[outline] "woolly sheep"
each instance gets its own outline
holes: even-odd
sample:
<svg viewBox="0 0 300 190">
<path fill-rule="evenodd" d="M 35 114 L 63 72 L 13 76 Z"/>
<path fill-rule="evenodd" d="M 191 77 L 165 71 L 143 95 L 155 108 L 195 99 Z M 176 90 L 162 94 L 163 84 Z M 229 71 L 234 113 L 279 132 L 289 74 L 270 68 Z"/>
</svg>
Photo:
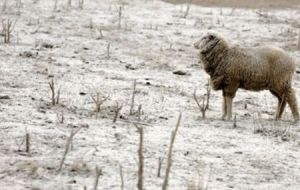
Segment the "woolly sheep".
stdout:
<svg viewBox="0 0 300 190">
<path fill-rule="evenodd" d="M 194 44 L 195 48 L 200 50 L 199 56 L 205 70 L 210 76 L 211 85 L 214 90 L 222 90 L 223 96 L 223 112 L 222 119 L 226 119 L 231 120 L 232 116 L 232 102 L 238 88 L 254 91 L 269 90 L 278 100 L 278 104 L 276 112 L 276 120 L 280 119 L 287 103 L 288 103 L 292 112 L 295 121 L 299 121 L 299 115 L 296 96 L 292 87 L 292 78 L 295 71 L 295 61 L 285 52 L 279 48 L 270 46 L 250 47 L 242 47 L 228 43 L 221 35 L 213 32 L 209 32 Z"/>
</svg>

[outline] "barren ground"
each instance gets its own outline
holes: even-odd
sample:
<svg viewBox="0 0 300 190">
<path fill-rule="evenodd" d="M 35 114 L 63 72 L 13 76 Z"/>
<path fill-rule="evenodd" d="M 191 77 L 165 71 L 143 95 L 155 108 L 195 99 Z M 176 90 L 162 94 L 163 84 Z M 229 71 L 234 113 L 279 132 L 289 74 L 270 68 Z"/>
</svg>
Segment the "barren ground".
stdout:
<svg viewBox="0 0 300 190">
<path fill-rule="evenodd" d="M 139 126 L 144 127 L 145 189 L 150 190 L 160 189 L 166 167 L 167 150 L 171 133 L 174 129 L 179 112 L 184 113 L 174 147 L 172 168 L 169 185 L 169 190 L 178 190 L 193 189 L 191 184 L 199 183 L 202 188 L 208 185 L 208 189 L 217 190 L 237 189 L 246 190 L 296 190 L 300 189 L 300 128 L 298 124 L 293 124 L 289 108 L 284 114 L 283 121 L 274 122 L 274 111 L 277 103 L 268 91 L 256 92 L 239 91 L 234 101 L 234 114 L 236 118 L 236 128 L 232 121 L 221 121 L 221 93 L 212 91 L 209 108 L 206 114 L 207 118 L 203 120 L 192 95 L 196 87 L 199 98 L 206 93 L 207 75 L 198 63 L 197 52 L 192 45 L 204 31 L 214 30 L 224 35 L 233 43 L 247 46 L 264 45 L 274 45 L 286 49 L 297 61 L 297 71 L 300 65 L 300 51 L 296 50 L 300 26 L 300 9 L 275 9 L 268 10 L 191 6 L 186 18 L 182 18 L 187 9 L 187 4 L 170 4 L 162 1 L 150 0 L 145 1 L 131 0 L 116 1 L 110 0 L 85 0 L 83 9 L 78 8 L 78 2 L 74 1 L 71 7 L 67 5 L 67 1 L 59 1 L 55 9 L 54 1 L 23 0 L 21 5 L 16 7 L 15 1 L 8 1 L 5 9 L 1 0 L 0 4 L 1 8 L 1 19 L 9 19 L 15 23 L 10 44 L 3 44 L 3 35 L 0 39 L 0 190 L 35 190 L 92 189 L 95 178 L 94 170 L 96 165 L 104 171 L 100 178 L 98 189 L 109 190 L 120 189 L 119 165 L 123 168 L 125 190 L 136 189 L 138 162 L 137 152 L 139 136 L 133 122 L 138 120 L 137 114 L 129 116 L 134 79 L 137 81 L 134 113 L 138 111 L 138 105 L 142 105 Z M 62 170 L 58 173 L 58 167 L 64 153 L 66 142 L 72 129 L 82 128 L 74 137 L 72 148 L 67 155 Z M 60 89 L 60 103 L 52 107 L 49 83 L 53 78 L 56 90 Z M 102 105 L 99 113 L 95 114 L 95 104 L 93 100 L 98 92 L 100 98 L 109 97 Z M 297 96 L 300 101 L 300 75 L 296 73 L 294 83 Z M 123 105 L 118 121 L 113 124 L 114 111 L 117 105 Z M 25 133 L 30 135 L 30 153 L 25 152 Z M 162 176 L 157 178 L 158 162 L 159 158 L 164 158 L 162 164 Z M 187 75 L 176 75 L 172 73 L 178 70 L 184 71 Z M 123 7 L 119 27 L 119 7 Z"/>
</svg>

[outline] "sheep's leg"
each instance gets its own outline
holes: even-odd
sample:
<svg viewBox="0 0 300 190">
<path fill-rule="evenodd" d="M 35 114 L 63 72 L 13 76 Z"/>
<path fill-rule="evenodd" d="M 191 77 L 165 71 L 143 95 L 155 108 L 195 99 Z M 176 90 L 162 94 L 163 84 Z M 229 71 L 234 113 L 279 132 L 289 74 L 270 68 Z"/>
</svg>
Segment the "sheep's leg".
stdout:
<svg viewBox="0 0 300 190">
<path fill-rule="evenodd" d="M 279 93 L 275 92 L 274 90 L 270 90 L 271 93 L 276 97 L 277 97 L 278 101 L 277 109 L 276 110 L 275 119 L 278 120 L 280 119 L 282 115 L 286 105 L 286 99 L 284 95 L 280 96 L 279 97 Z"/>
<path fill-rule="evenodd" d="M 223 89 L 223 95 L 225 98 L 225 102 L 226 108 L 225 106 L 227 120 L 231 120 L 232 118 L 232 105 L 233 99 L 235 96 L 237 90 L 239 86 L 239 83 L 232 83 L 231 85 L 226 87 L 226 88 Z"/>
<path fill-rule="evenodd" d="M 285 99 L 286 98 L 282 98 L 281 101 L 278 102 L 278 109 L 277 107 L 278 111 L 278 117 L 276 116 L 277 121 L 278 120 L 281 119 L 283 113 L 287 103 Z"/>
<path fill-rule="evenodd" d="M 227 120 L 231 120 L 232 118 L 232 106 L 233 98 L 229 96 L 227 96 L 226 99 L 226 104 L 227 112 L 226 110 L 227 114 Z"/>
<path fill-rule="evenodd" d="M 225 120 L 225 118 L 227 114 L 227 109 L 226 98 L 227 97 L 223 96 L 223 100 L 222 111 L 222 120 Z"/>
<path fill-rule="evenodd" d="M 287 102 L 289 105 L 295 121 L 299 121 L 299 113 L 297 103 L 297 101 L 294 90 L 290 87 L 287 91 L 286 95 L 287 99 Z"/>
</svg>

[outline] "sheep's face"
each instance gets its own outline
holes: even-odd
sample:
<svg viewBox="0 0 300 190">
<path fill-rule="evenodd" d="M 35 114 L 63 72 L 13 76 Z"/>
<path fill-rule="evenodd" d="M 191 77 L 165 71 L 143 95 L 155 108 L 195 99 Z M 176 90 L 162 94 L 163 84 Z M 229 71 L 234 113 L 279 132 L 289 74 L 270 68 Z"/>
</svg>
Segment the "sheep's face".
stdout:
<svg viewBox="0 0 300 190">
<path fill-rule="evenodd" d="M 201 54 L 205 54 L 209 52 L 215 48 L 218 44 L 220 41 L 220 40 L 216 34 L 212 33 L 207 33 L 207 34 L 203 36 L 200 40 L 195 43 L 194 42 L 194 47 L 197 49 L 199 49 Z"/>
</svg>

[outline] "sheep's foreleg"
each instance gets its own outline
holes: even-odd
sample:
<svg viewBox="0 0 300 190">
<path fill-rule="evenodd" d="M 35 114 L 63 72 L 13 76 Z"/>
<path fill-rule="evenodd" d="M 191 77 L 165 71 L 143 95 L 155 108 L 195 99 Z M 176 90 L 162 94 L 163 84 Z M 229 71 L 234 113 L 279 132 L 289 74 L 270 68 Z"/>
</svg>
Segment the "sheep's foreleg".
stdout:
<svg viewBox="0 0 300 190">
<path fill-rule="evenodd" d="M 222 111 L 222 120 L 225 120 L 225 118 L 227 114 L 227 109 L 226 98 L 227 97 L 223 96 L 223 100 Z"/>
<path fill-rule="evenodd" d="M 226 108 L 227 112 L 226 110 L 227 114 L 227 120 L 231 120 L 232 118 L 232 106 L 233 98 L 228 96 L 224 98 L 226 98 Z"/>
</svg>

